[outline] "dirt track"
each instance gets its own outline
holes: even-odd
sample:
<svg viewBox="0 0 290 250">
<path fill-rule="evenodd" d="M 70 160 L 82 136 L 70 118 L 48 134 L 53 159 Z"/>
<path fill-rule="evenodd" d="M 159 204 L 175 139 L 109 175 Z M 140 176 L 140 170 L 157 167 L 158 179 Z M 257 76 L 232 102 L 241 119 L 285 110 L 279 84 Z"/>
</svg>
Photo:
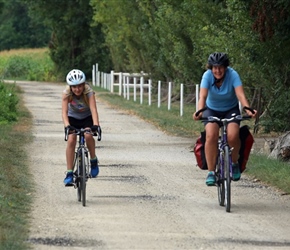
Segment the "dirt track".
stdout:
<svg viewBox="0 0 290 250">
<path fill-rule="evenodd" d="M 65 145 L 61 112 L 61 92 L 65 86 L 41 83 L 30 83 L 18 82 L 24 91 L 25 103 L 33 115 L 34 123 L 34 141 L 27 149 L 30 154 L 30 165 L 35 181 L 35 195 L 32 214 L 29 240 L 34 249 L 290 249 L 290 197 L 251 181 L 243 175 L 242 180 L 232 185 L 232 213 L 226 213 L 224 207 L 218 206 L 216 188 L 204 185 L 206 173 L 195 167 L 193 154 L 190 150 L 193 143 L 193 138 L 186 139 L 166 135 L 151 125 L 135 117 L 114 109 L 97 100 L 103 135 L 102 141 L 97 144 L 97 152 L 100 162 L 100 174 L 98 178 L 89 180 L 87 188 L 87 206 L 83 208 L 76 198 L 76 190 L 72 188 L 65 188 L 63 182 L 65 167 Z"/>
</svg>

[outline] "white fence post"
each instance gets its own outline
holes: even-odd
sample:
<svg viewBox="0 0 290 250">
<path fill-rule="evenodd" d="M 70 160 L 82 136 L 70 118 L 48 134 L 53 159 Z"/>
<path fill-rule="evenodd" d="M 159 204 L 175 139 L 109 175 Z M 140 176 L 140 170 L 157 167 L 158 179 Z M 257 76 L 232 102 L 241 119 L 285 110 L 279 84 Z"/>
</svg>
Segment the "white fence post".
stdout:
<svg viewBox="0 0 290 250">
<path fill-rule="evenodd" d="M 140 104 L 143 104 L 143 87 L 144 79 L 143 75 L 140 79 Z"/>
<path fill-rule="evenodd" d="M 130 79 L 128 75 L 126 78 L 127 82 L 126 80 L 127 88 L 127 100 L 131 99 L 130 98 L 130 90 L 129 85 Z"/>
<path fill-rule="evenodd" d="M 171 108 L 171 96 L 172 88 L 172 84 L 173 83 L 169 82 L 168 89 L 168 110 L 172 109 Z"/>
<path fill-rule="evenodd" d="M 121 71 L 119 74 L 119 94 L 121 97 L 122 93 L 122 76 L 123 78 L 122 73 Z"/>
<path fill-rule="evenodd" d="M 101 72 L 99 71 L 97 71 L 96 80 L 96 85 L 99 86 L 100 86 L 100 82 Z"/>
<path fill-rule="evenodd" d="M 183 100 L 184 90 L 184 86 L 182 83 L 180 86 L 180 116 L 183 116 Z"/>
<path fill-rule="evenodd" d="M 198 107 L 199 95 L 199 86 L 200 85 L 196 84 L 196 111 L 198 111 Z"/>
<path fill-rule="evenodd" d="M 126 77 L 123 75 L 122 81 L 123 85 L 123 97 L 126 98 Z"/>
<path fill-rule="evenodd" d="M 112 88 L 111 83 L 111 73 L 108 73 L 107 76 L 107 88 L 110 92 L 111 90 L 111 86 Z"/>
<path fill-rule="evenodd" d="M 114 72 L 115 71 L 111 70 L 110 80 L 111 84 L 111 93 L 115 92 L 114 91 Z"/>
<path fill-rule="evenodd" d="M 92 74 L 92 85 L 95 86 L 95 65 L 93 65 Z"/>
<path fill-rule="evenodd" d="M 160 108 L 161 104 L 161 82 L 159 79 L 158 84 L 158 108 Z"/>
<path fill-rule="evenodd" d="M 96 63 L 95 66 L 95 77 L 96 75 L 95 80 L 95 84 L 98 86 L 100 86 L 100 73 L 98 69 L 98 63 Z"/>
<path fill-rule="evenodd" d="M 148 81 L 148 105 L 151 106 L 151 91 L 152 81 L 150 78 Z"/>
<path fill-rule="evenodd" d="M 240 101 L 239 102 L 239 108 L 241 115 L 243 111 L 243 108 Z"/>
<path fill-rule="evenodd" d="M 133 80 L 134 82 L 134 102 L 136 102 L 136 93 L 138 92 L 136 90 L 137 80 L 135 76 Z"/>
</svg>

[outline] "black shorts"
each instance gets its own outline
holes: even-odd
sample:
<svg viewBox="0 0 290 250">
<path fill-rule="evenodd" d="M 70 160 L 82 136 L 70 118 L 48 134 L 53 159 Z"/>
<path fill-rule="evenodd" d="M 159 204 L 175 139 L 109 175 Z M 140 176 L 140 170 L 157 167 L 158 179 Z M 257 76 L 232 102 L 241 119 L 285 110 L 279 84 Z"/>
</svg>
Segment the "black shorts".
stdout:
<svg viewBox="0 0 290 250">
<path fill-rule="evenodd" d="M 90 129 L 93 125 L 93 121 L 92 116 L 89 116 L 85 118 L 80 120 L 78 119 L 76 119 L 72 117 L 68 117 L 69 119 L 69 121 L 70 125 L 78 129 L 85 128 L 89 127 Z"/>
<path fill-rule="evenodd" d="M 227 111 L 222 112 L 220 111 L 216 111 L 208 108 L 204 111 L 202 116 L 204 117 L 213 116 L 221 118 L 230 118 L 234 115 L 240 115 L 240 111 L 239 106 L 238 104 L 237 106 Z M 240 124 L 240 122 L 241 121 L 237 120 L 230 121 L 234 123 Z M 210 122 L 208 121 L 203 121 L 204 125 L 205 125 Z M 220 126 L 222 125 L 220 124 L 219 124 Z"/>
</svg>

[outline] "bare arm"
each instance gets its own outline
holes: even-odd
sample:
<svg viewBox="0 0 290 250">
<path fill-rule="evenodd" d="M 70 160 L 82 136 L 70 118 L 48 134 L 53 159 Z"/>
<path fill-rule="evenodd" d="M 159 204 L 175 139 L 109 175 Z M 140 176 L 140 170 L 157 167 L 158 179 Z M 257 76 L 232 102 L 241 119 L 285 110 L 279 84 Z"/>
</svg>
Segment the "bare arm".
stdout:
<svg viewBox="0 0 290 250">
<path fill-rule="evenodd" d="M 69 124 L 68 113 L 68 96 L 65 94 L 63 94 L 62 97 L 62 119 L 65 127 L 68 127 L 66 126 L 71 125 Z"/>
<path fill-rule="evenodd" d="M 206 88 L 201 88 L 200 91 L 199 96 L 199 100 L 197 110 L 199 110 L 205 107 L 207 95 L 208 95 L 208 89 Z M 202 113 L 200 113 L 198 117 L 195 116 L 196 112 L 193 115 L 193 119 L 195 120 L 199 120 L 202 115 Z"/>
<path fill-rule="evenodd" d="M 89 104 L 92 115 L 93 123 L 93 125 L 100 125 L 99 122 L 99 120 L 97 108 L 95 96 L 95 94 L 91 95 L 88 99 L 89 99 Z"/>
<path fill-rule="evenodd" d="M 235 88 L 235 91 L 236 95 L 242 106 L 243 107 L 250 107 L 247 99 L 246 98 L 244 91 L 243 86 L 239 86 Z M 247 114 L 253 117 L 255 117 L 257 115 L 257 111 L 255 109 L 254 112 L 256 113 L 252 114 L 250 111 L 246 110 Z"/>
</svg>

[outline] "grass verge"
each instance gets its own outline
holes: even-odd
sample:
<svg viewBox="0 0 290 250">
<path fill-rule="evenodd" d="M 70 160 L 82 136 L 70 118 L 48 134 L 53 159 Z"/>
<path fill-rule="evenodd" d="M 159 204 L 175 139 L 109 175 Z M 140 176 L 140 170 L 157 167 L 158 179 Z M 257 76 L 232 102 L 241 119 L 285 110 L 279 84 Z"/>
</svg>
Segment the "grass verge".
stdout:
<svg viewBox="0 0 290 250">
<path fill-rule="evenodd" d="M 18 122 L 11 125 L 0 125 L 0 149 L 1 147 L 0 155 L 0 249 L 27 249 L 30 247 L 26 242 L 28 235 L 28 222 L 33 190 L 32 179 L 29 171 L 27 154 L 25 147 L 31 140 L 31 116 L 20 100 L 19 107 L 19 117 Z M 20 94 L 19 88 L 17 93 Z"/>
<path fill-rule="evenodd" d="M 249 160 L 247 167 L 246 173 L 254 178 L 259 180 L 265 183 L 275 187 L 282 191 L 283 195 L 290 195 L 290 179 L 289 181 L 290 173 L 290 166 L 288 162 L 284 162 L 274 159 L 269 159 L 267 156 L 259 154 L 252 154 Z"/>
<path fill-rule="evenodd" d="M 159 109 L 156 102 L 149 106 L 147 100 L 143 101 L 142 106 L 138 98 L 135 103 L 133 100 L 127 100 L 118 95 L 109 93 L 97 87 L 96 91 L 101 99 L 105 101 L 115 108 L 125 110 L 130 113 L 136 115 L 145 120 L 152 123 L 166 133 L 189 138 L 193 138 L 193 146 L 195 142 L 195 139 L 203 129 L 203 125 L 199 122 L 193 122 L 192 115 L 195 109 L 195 105 L 184 105 L 184 113 L 181 118 L 178 104 L 173 104 L 169 112 L 167 108 L 167 104 L 163 103 Z M 278 161 L 280 160 L 270 159 L 265 155 L 257 154 L 252 154 L 247 165 L 246 174 L 262 182 L 266 185 L 270 185 L 279 189 L 285 194 L 290 194 L 290 167 L 289 163 Z M 250 122 L 245 122 L 242 124 L 246 124 L 252 127 Z"/>
</svg>

